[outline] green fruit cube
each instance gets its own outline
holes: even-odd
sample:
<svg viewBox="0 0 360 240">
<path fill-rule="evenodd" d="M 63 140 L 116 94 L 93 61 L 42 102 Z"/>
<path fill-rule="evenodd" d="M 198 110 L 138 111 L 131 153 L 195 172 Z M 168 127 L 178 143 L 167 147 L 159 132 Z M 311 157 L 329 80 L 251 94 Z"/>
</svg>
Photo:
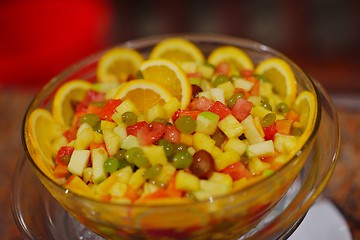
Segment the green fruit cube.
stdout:
<svg viewBox="0 0 360 240">
<path fill-rule="evenodd" d="M 225 185 L 230 188 L 232 188 L 233 181 L 230 175 L 228 174 L 216 172 L 214 172 L 208 180 L 212 182 L 214 182 L 219 183 Z"/>
<path fill-rule="evenodd" d="M 244 154 L 247 146 L 243 141 L 237 138 L 230 138 L 226 143 L 224 146 L 224 150 L 226 151 L 231 150 L 238 152 L 240 155 L 240 156 Z"/>
<path fill-rule="evenodd" d="M 216 87 L 218 88 L 211 88 L 210 91 L 211 95 L 211 99 L 215 102 L 218 101 L 225 104 L 225 100 L 224 91 L 223 89 Z"/>
<path fill-rule="evenodd" d="M 70 158 L 70 160 L 67 168 L 70 173 L 71 171 L 71 173 L 81 177 L 83 174 L 83 172 L 87 165 L 90 157 L 90 151 L 88 150 L 74 150 Z"/>
<path fill-rule="evenodd" d="M 182 170 L 181 170 L 176 174 L 175 187 L 176 189 L 186 191 L 193 192 L 191 191 L 196 191 L 200 189 L 200 179 L 196 176 L 190 173 L 188 173 Z"/>
<path fill-rule="evenodd" d="M 248 164 L 248 168 L 251 173 L 256 175 L 259 174 L 263 173 L 266 169 L 269 169 L 271 165 L 268 163 L 262 161 L 257 157 L 251 157 Z"/>
<path fill-rule="evenodd" d="M 240 155 L 238 152 L 231 150 L 227 150 L 229 151 L 225 151 L 220 154 L 217 154 L 214 158 L 215 165 L 215 169 L 218 171 L 220 171 L 232 164 L 236 163 L 236 162 L 240 161 L 241 156 Z M 212 153 L 213 155 L 213 152 Z"/>
<path fill-rule="evenodd" d="M 151 122 L 158 118 L 165 119 L 167 119 L 167 112 L 164 107 L 158 104 L 148 109 L 148 110 L 146 114 L 147 120 L 147 122 Z"/>
<path fill-rule="evenodd" d="M 100 147 L 91 150 L 92 163 L 93 171 L 93 182 L 95 183 L 99 183 L 106 179 L 107 177 L 107 173 L 104 168 L 104 163 L 107 158 L 108 158 L 108 154 L 106 150 L 104 148 Z"/>
<path fill-rule="evenodd" d="M 218 122 L 220 118 L 219 115 L 216 114 L 212 112 L 206 111 L 205 112 L 201 112 L 197 117 L 196 121 L 197 123 L 196 132 L 205 133 L 203 134 L 211 135 L 216 131 Z"/>
<path fill-rule="evenodd" d="M 242 124 L 231 114 L 230 114 L 218 122 L 218 126 L 223 133 L 229 138 L 237 138 L 243 134 L 244 132 L 244 128 Z"/>
<path fill-rule="evenodd" d="M 139 147 L 140 145 L 139 141 L 137 137 L 133 135 L 130 135 L 126 137 L 121 143 L 121 148 L 127 150 L 133 147 Z"/>
<path fill-rule="evenodd" d="M 121 144 L 121 140 L 119 136 L 114 132 L 110 129 L 103 129 L 103 136 L 106 147 L 107 150 L 110 156 L 114 155 L 119 149 Z"/>
<path fill-rule="evenodd" d="M 224 94 L 225 100 L 229 99 L 233 94 L 235 90 L 235 88 L 233 84 L 232 85 L 231 81 L 227 81 L 227 82 L 221 84 L 217 86 L 219 88 L 223 90 Z"/>
<path fill-rule="evenodd" d="M 205 180 L 201 179 L 200 182 L 200 190 L 202 190 L 209 193 L 214 197 L 224 195 L 230 192 L 232 188 L 227 185 L 221 183 L 208 180 Z"/>
</svg>

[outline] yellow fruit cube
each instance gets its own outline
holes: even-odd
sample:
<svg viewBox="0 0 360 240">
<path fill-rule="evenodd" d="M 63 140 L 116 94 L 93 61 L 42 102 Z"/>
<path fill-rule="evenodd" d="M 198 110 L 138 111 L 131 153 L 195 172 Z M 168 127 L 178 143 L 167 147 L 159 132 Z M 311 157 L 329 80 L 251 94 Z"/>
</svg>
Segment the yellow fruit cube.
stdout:
<svg viewBox="0 0 360 240">
<path fill-rule="evenodd" d="M 236 162 L 240 161 L 240 154 L 237 152 L 232 150 L 228 150 L 220 154 L 214 158 L 215 166 L 216 170 L 219 171 L 220 171 L 232 164 L 236 163 Z"/>
<path fill-rule="evenodd" d="M 245 152 L 247 145 L 241 140 L 237 138 L 230 138 L 226 143 L 224 146 L 224 150 L 226 151 L 231 150 L 238 152 L 241 155 L 243 155 Z"/>
<path fill-rule="evenodd" d="M 128 183 L 130 187 L 131 187 L 135 190 L 139 189 L 145 182 L 147 180 L 144 177 L 144 173 L 146 170 L 146 168 L 140 168 L 135 171 L 130 178 Z"/>
<path fill-rule="evenodd" d="M 242 124 L 231 114 L 230 114 L 224 118 L 220 121 L 219 120 L 218 126 L 224 133 L 228 138 L 237 138 L 243 134 L 244 132 L 244 128 Z"/>
<path fill-rule="evenodd" d="M 150 146 L 146 146 L 142 147 L 143 150 L 151 165 L 162 164 L 160 165 L 165 165 L 168 163 L 166 155 L 164 150 L 163 147 L 155 145 L 148 145 Z"/>
<path fill-rule="evenodd" d="M 193 146 L 197 151 L 201 150 L 205 150 L 209 152 L 210 153 L 212 149 L 215 145 L 215 140 L 213 140 L 210 136 L 203 133 L 200 133 L 196 132 L 193 136 Z"/>
<path fill-rule="evenodd" d="M 190 192 L 199 190 L 200 188 L 200 179 L 194 175 L 186 172 L 182 170 L 180 170 L 176 175 L 175 188 L 179 190 L 190 191 Z"/>
</svg>

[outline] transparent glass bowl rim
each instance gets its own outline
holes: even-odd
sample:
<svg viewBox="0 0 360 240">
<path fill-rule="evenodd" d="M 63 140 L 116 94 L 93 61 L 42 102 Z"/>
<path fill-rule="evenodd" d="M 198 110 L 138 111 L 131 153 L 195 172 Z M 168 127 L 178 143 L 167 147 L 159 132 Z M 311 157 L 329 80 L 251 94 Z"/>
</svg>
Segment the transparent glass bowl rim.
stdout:
<svg viewBox="0 0 360 240">
<path fill-rule="evenodd" d="M 105 49 L 86 58 L 70 66 L 53 78 L 39 90 L 26 111 L 22 126 L 22 144 L 28 159 L 35 170 L 58 190 L 65 194 L 69 194 L 77 198 L 98 204 L 102 204 L 108 206 L 120 206 L 136 208 L 146 207 L 159 208 L 169 208 L 189 205 L 193 206 L 220 201 L 242 194 L 246 191 L 250 190 L 255 193 L 259 189 L 266 187 L 266 182 L 270 181 L 285 172 L 289 168 L 291 164 L 299 155 L 296 155 L 273 174 L 254 183 L 242 189 L 226 195 L 212 198 L 212 199 L 180 204 L 157 204 L 153 205 L 147 204 L 130 204 L 106 202 L 99 200 L 86 197 L 75 193 L 58 184 L 41 171 L 33 159 L 28 149 L 25 137 L 27 133 L 25 125 L 31 111 L 35 109 L 40 99 L 49 97 L 46 93 L 51 89 L 55 90 L 57 85 L 72 74 L 97 60 L 109 49 Z M 202 42 L 226 45 L 232 45 L 247 48 L 258 51 L 271 54 L 279 57 L 290 63 L 293 68 L 294 68 L 306 77 L 306 81 L 310 84 L 316 94 L 317 110 L 315 117 L 315 125 L 313 131 L 303 146 L 298 152 L 302 153 L 310 144 L 315 138 L 320 124 L 321 116 L 321 103 L 320 105 L 318 90 L 311 77 L 307 74 L 292 61 L 283 54 L 278 51 L 260 43 L 248 39 L 224 35 L 212 34 L 169 34 L 165 35 L 158 35 L 127 41 L 111 47 L 124 47 L 136 49 L 153 46 L 160 41 L 166 38 L 175 37 L 179 37 L 187 39 L 195 43 Z"/>
</svg>

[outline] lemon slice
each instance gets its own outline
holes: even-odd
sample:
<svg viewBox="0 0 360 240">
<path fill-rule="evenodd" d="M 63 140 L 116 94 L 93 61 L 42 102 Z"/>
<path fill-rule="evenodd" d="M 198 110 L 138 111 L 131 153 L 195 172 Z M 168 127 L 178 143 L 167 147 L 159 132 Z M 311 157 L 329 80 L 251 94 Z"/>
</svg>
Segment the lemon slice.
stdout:
<svg viewBox="0 0 360 240">
<path fill-rule="evenodd" d="M 191 89 L 191 85 L 184 71 L 175 63 L 171 61 L 163 59 L 154 59 L 152 60 L 148 60 L 141 64 L 140 69 L 145 80 L 153 82 L 163 86 L 174 96 L 179 100 L 182 109 L 185 109 L 188 105 L 190 103 L 192 91 Z"/>
<path fill-rule="evenodd" d="M 300 115 L 299 123 L 298 126 L 302 128 L 303 132 L 299 139 L 298 144 L 298 146 L 302 146 L 307 140 L 311 134 L 314 129 L 315 124 L 316 120 L 315 116 L 317 111 L 317 105 L 315 96 L 310 92 L 308 91 L 303 91 L 297 96 L 293 107 L 296 112 Z"/>
<path fill-rule="evenodd" d="M 216 66 L 224 62 L 228 63 L 233 67 L 235 71 L 240 71 L 244 69 L 249 70 L 255 69 L 252 61 L 249 57 L 244 51 L 237 47 L 231 46 L 221 46 L 212 51 L 208 57 L 208 62 L 213 65 Z"/>
<path fill-rule="evenodd" d="M 65 126 L 71 126 L 74 113 L 73 103 L 82 101 L 86 93 L 92 86 L 89 82 L 82 80 L 74 80 L 66 83 L 61 86 L 57 91 L 54 98 L 52 109 L 52 113 L 55 120 L 59 123 Z"/>
<path fill-rule="evenodd" d="M 47 175 L 50 177 L 53 176 L 52 168 L 54 168 L 54 163 L 52 159 L 52 144 L 54 140 L 61 136 L 64 130 L 63 126 L 57 123 L 49 111 L 42 108 L 37 108 L 30 114 L 27 123 L 27 130 L 30 142 L 32 148 L 29 148 L 30 153 L 38 167 Z"/>
<path fill-rule="evenodd" d="M 131 49 L 118 47 L 119 48 L 114 48 L 108 51 L 100 58 L 97 69 L 97 77 L 99 82 L 123 82 L 127 80 L 131 76 L 135 76 L 138 70 L 140 64 L 144 61 L 143 57 L 140 53 L 135 50 Z"/>
<path fill-rule="evenodd" d="M 185 39 L 181 38 L 169 38 L 162 41 L 155 46 L 151 52 L 149 58 L 152 59 L 160 59 L 158 58 L 167 59 L 176 62 L 190 62 L 203 63 L 205 59 L 203 54 L 199 48 L 191 42 Z"/>
<path fill-rule="evenodd" d="M 297 85 L 295 77 L 293 72 L 291 68 L 287 62 L 279 58 L 270 58 L 263 61 L 257 66 L 255 70 L 255 74 L 263 75 L 270 81 L 273 87 L 274 92 L 277 94 L 291 107 L 294 102 L 297 91 L 296 89 Z"/>
<path fill-rule="evenodd" d="M 141 113 L 146 113 L 147 110 L 156 105 L 163 105 L 167 102 L 171 100 L 173 97 L 167 89 L 160 85 L 156 83 L 150 81 L 144 80 L 132 80 L 121 85 L 117 92 L 114 96 L 115 99 L 129 99 L 137 108 Z"/>
</svg>

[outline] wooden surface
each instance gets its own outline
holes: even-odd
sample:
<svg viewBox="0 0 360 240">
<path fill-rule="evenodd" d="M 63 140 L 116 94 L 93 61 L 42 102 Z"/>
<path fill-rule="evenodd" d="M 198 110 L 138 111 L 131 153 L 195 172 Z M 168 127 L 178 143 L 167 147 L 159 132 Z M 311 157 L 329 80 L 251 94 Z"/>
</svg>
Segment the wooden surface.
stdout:
<svg viewBox="0 0 360 240">
<path fill-rule="evenodd" d="M 327 197 L 331 198 L 343 213 L 351 228 L 354 239 L 360 239 L 360 204 L 358 200 L 360 195 L 360 179 L 358 173 L 360 169 L 358 162 L 360 151 L 360 97 L 359 94 L 351 101 L 348 99 L 343 100 L 337 97 L 333 97 L 335 103 L 338 109 L 339 118 L 342 129 L 342 144 L 337 167 L 331 180 L 325 192 Z M 0 209 L 2 213 L 0 228 L 0 236 L 4 239 L 22 239 L 14 220 L 11 209 L 11 201 L 10 197 L 12 189 L 12 176 L 18 161 L 23 153 L 20 136 L 22 119 L 27 107 L 35 93 L 35 90 L 12 88 L 0 89 L 0 129 L 1 133 L 0 138 L 0 150 L 2 154 L 0 173 Z"/>
</svg>

